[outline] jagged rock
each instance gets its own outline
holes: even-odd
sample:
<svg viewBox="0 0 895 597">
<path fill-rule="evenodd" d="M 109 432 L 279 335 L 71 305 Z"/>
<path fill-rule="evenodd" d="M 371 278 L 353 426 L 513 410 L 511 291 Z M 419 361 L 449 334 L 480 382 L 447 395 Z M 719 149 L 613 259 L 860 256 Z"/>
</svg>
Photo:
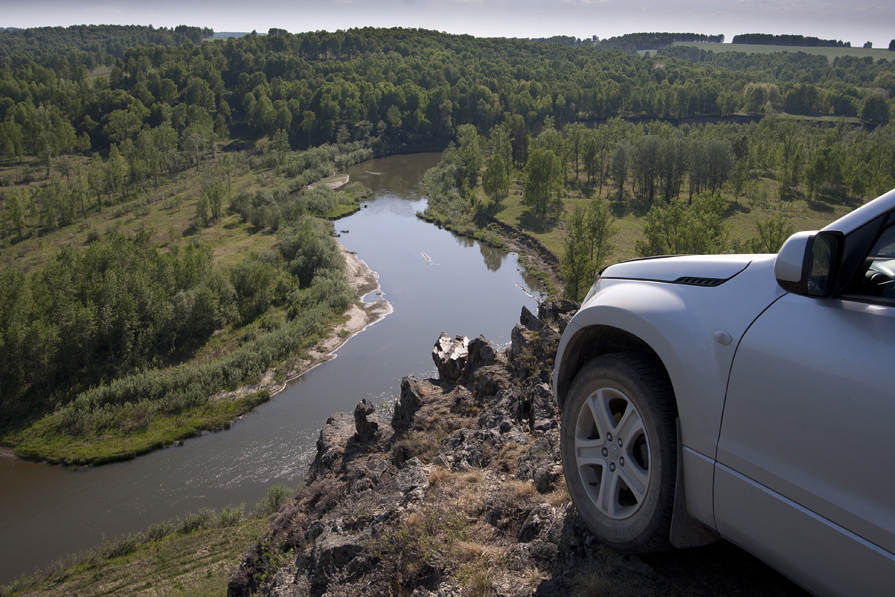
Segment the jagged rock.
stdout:
<svg viewBox="0 0 895 597">
<path fill-rule="evenodd" d="M 453 340 L 446 332 L 442 332 L 433 349 L 432 356 L 441 380 L 454 383 L 460 380 L 464 376 L 467 359 L 469 339 L 464 336 L 456 336 Z"/>
<path fill-rule="evenodd" d="M 481 468 L 489 464 L 491 449 L 501 442 L 500 434 L 492 430 L 480 430 L 458 429 L 442 440 L 440 454 L 433 459 L 433 463 L 454 471 L 465 471 Z"/>
<path fill-rule="evenodd" d="M 519 542 L 524 543 L 528 543 L 538 537 L 543 529 L 549 528 L 552 524 L 555 512 L 555 508 L 547 504 L 541 504 L 530 511 L 519 532 L 517 537 Z"/>
<path fill-rule="evenodd" d="M 355 437 L 361 441 L 369 441 L 374 438 L 381 425 L 380 419 L 372 403 L 368 399 L 363 399 L 356 407 L 354 413 L 354 417 L 356 432 Z"/>
<path fill-rule="evenodd" d="M 314 545 L 312 558 L 314 568 L 321 574 L 331 573 L 336 569 L 340 569 L 346 566 L 363 548 L 357 537 L 353 535 L 344 535 L 331 531 L 318 538 Z"/>
<path fill-rule="evenodd" d="M 533 481 L 539 493 L 545 493 L 549 491 L 561 473 L 561 465 L 559 465 L 559 456 L 557 448 L 558 442 L 552 441 L 546 437 L 540 437 L 531 444 L 526 452 L 520 459 L 516 474 L 517 479 L 529 479 Z"/>
<path fill-rule="evenodd" d="M 523 326 L 532 331 L 539 331 L 544 327 L 544 323 L 537 317 L 525 306 L 523 306 L 521 311 L 520 322 Z"/>
<path fill-rule="evenodd" d="M 558 329 L 560 334 L 564 333 L 569 321 L 580 308 L 580 303 L 566 299 L 552 300 L 540 303 L 538 309 L 538 318 L 542 321 Z"/>
<path fill-rule="evenodd" d="M 354 417 L 347 413 L 335 413 L 327 419 L 326 423 L 321 430 L 316 444 L 317 450 L 316 456 L 309 469 L 309 479 L 313 478 L 318 472 L 331 469 L 334 465 L 344 455 L 344 447 L 348 439 L 354 435 L 355 431 Z"/>
<path fill-rule="evenodd" d="M 518 369 L 523 353 L 530 343 L 529 335 L 526 330 L 522 325 L 516 324 L 511 332 L 511 342 L 508 353 L 509 361 Z"/>
<path fill-rule="evenodd" d="M 558 300 L 551 300 L 540 303 L 538 307 L 538 318 L 542 321 L 550 323 L 557 321 L 560 315 L 574 314 L 581 308 L 578 302 L 567 299 L 560 299 Z"/>
<path fill-rule="evenodd" d="M 498 360 L 498 355 L 492 344 L 482 335 L 480 335 L 468 344 L 467 368 L 470 372 L 475 370 L 480 367 L 494 364 Z"/>
<path fill-rule="evenodd" d="M 546 383 L 541 382 L 539 378 L 529 378 L 522 383 L 522 391 L 516 405 L 517 420 L 526 423 L 529 430 L 546 431 L 557 427 L 556 410 L 551 387 Z"/>
<path fill-rule="evenodd" d="M 411 423 L 415 414 L 419 409 L 422 404 L 422 392 L 420 388 L 420 380 L 410 376 L 406 376 L 402 378 L 401 385 L 400 396 L 395 405 L 392 420 L 392 426 L 397 431 L 401 431 L 407 428 Z"/>
</svg>

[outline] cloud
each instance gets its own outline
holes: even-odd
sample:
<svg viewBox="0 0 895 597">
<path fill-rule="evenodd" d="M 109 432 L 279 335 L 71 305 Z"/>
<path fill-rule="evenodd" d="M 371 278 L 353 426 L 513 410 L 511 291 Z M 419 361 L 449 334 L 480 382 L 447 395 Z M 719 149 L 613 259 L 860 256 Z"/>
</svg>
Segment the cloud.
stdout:
<svg viewBox="0 0 895 597">
<path fill-rule="evenodd" d="M 564 0 L 564 2 L 568 4 L 581 5 L 602 4 L 611 2 L 609 0 Z"/>
</svg>

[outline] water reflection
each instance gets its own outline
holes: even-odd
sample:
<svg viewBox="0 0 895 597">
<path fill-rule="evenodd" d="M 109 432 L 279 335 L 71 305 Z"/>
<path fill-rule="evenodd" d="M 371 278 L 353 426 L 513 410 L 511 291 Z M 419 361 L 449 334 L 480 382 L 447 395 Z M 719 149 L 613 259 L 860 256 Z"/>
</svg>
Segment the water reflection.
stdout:
<svg viewBox="0 0 895 597">
<path fill-rule="evenodd" d="M 479 245 L 481 254 L 484 258 L 485 265 L 489 271 L 495 272 L 499 270 L 507 256 L 507 252 L 481 243 Z"/>
</svg>

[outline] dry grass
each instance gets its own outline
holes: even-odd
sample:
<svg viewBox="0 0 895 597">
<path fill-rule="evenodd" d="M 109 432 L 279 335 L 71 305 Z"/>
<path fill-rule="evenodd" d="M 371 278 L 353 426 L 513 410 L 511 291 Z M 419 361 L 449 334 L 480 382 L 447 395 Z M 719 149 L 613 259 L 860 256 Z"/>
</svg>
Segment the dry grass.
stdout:
<svg viewBox="0 0 895 597">
<path fill-rule="evenodd" d="M 608 595 L 608 584 L 603 574 L 599 570 L 591 569 L 579 573 L 576 578 L 573 597 L 603 597 Z"/>
<path fill-rule="evenodd" d="M 455 477 L 454 473 L 441 466 L 435 466 L 430 473 L 428 481 L 430 486 L 435 487 Z"/>
</svg>

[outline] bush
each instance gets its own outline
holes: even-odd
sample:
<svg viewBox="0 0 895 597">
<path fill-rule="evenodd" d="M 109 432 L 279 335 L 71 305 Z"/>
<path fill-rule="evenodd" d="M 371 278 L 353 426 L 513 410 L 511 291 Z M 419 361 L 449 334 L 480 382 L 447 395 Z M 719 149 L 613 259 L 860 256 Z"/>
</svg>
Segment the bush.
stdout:
<svg viewBox="0 0 895 597">
<path fill-rule="evenodd" d="M 290 490 L 283 484 L 277 484 L 269 488 L 265 496 L 255 507 L 252 515 L 257 518 L 268 516 L 278 511 L 286 502 L 294 492 Z"/>
</svg>

